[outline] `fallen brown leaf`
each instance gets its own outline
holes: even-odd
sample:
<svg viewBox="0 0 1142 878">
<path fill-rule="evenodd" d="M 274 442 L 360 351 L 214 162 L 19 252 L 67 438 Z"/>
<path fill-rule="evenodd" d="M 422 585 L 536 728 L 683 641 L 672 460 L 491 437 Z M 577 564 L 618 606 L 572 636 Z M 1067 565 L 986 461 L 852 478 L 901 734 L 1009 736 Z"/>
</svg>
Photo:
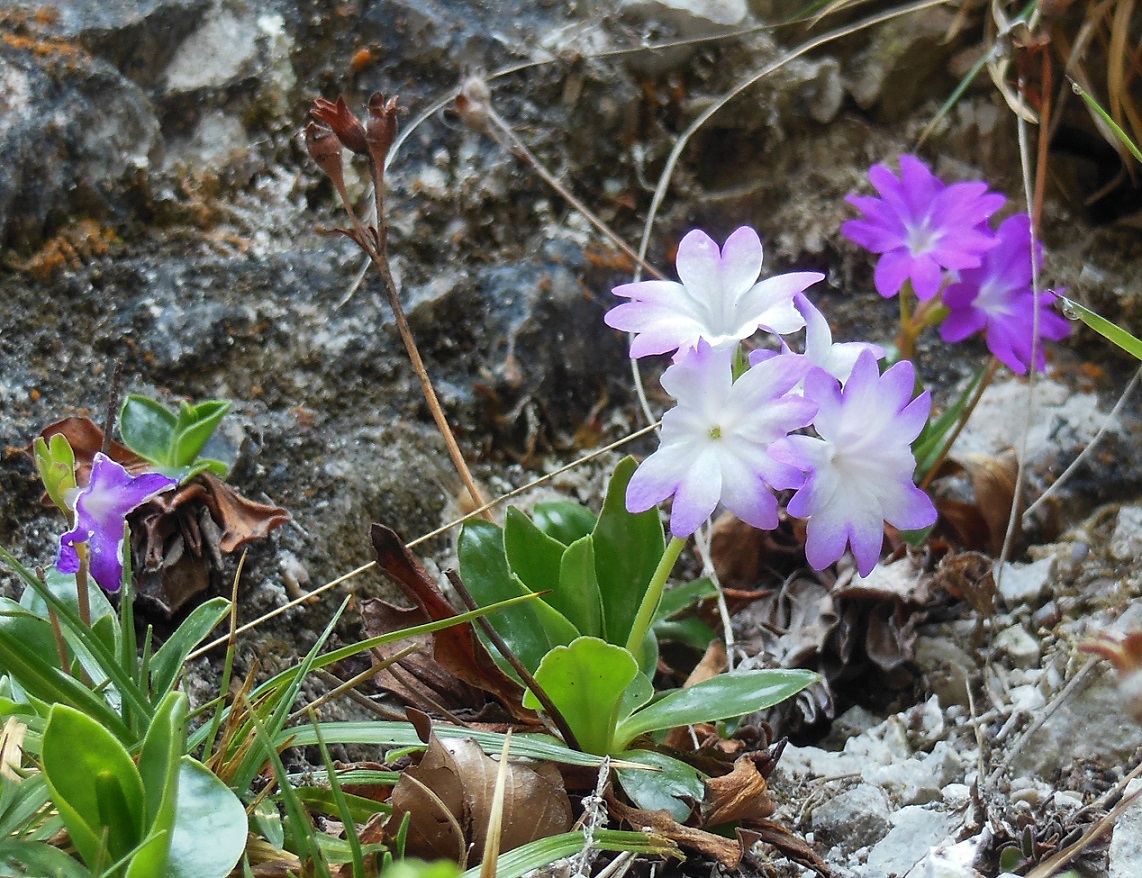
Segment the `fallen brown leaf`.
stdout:
<svg viewBox="0 0 1142 878">
<path fill-rule="evenodd" d="M 705 794 L 701 808 L 703 825 L 712 826 L 743 820 L 752 821 L 770 817 L 777 808 L 768 794 L 766 780 L 752 754 L 745 754 L 737 759 L 731 772 L 719 777 L 712 777 L 705 781 Z"/>
<path fill-rule="evenodd" d="M 674 820 L 666 810 L 649 811 L 628 806 L 610 796 L 607 800 L 612 815 L 639 830 L 649 830 L 670 840 L 683 847 L 713 858 L 725 868 L 732 870 L 738 867 L 744 854 L 743 847 L 738 841 L 697 828 L 683 825 Z"/>
<path fill-rule="evenodd" d="M 433 733 L 419 765 L 405 769 L 391 795 L 392 814 L 385 828 L 390 842 L 407 813 L 409 817 L 406 854 L 426 858 L 448 858 L 465 865 L 469 860 L 478 861 L 483 855 L 499 762 L 486 755 L 477 743 L 470 738 L 442 740 Z M 531 765 L 508 761 L 500 851 L 507 852 L 534 840 L 566 832 L 572 824 L 571 806 L 557 767 L 547 763 Z"/>
</svg>

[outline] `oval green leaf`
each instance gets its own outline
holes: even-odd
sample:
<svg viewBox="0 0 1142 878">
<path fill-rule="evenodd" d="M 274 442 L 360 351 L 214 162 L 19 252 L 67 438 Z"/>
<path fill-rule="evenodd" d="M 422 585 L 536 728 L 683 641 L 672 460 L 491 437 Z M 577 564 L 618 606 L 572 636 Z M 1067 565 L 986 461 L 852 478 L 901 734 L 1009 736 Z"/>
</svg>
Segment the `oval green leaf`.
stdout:
<svg viewBox="0 0 1142 878">
<path fill-rule="evenodd" d="M 202 764 L 186 755 L 180 761 L 177 801 L 166 876 L 170 878 L 225 878 L 237 864 L 244 850 L 248 829 L 247 817 L 241 802 L 225 784 Z"/>
<path fill-rule="evenodd" d="M 638 666 L 633 655 L 626 649 L 593 637 L 579 637 L 566 646 L 555 647 L 546 655 L 535 673 L 535 678 L 561 712 L 584 751 L 602 755 L 610 752 L 619 710 L 626 690 L 638 673 Z M 524 697 L 524 705 L 534 709 L 542 708 L 532 692 L 528 691 Z"/>
<path fill-rule="evenodd" d="M 615 738 L 616 752 L 624 748 L 636 737 L 647 732 L 736 717 L 772 706 L 792 696 L 820 678 L 812 671 L 797 669 L 771 669 L 746 671 L 723 674 L 685 689 L 674 690 L 659 700 L 620 723 Z"/>
</svg>

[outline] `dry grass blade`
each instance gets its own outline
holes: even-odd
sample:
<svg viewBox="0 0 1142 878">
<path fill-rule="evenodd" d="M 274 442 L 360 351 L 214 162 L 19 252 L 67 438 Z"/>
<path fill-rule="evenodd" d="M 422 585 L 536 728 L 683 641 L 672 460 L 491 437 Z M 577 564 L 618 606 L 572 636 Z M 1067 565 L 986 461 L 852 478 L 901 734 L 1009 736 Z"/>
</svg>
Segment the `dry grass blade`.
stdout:
<svg viewBox="0 0 1142 878">
<path fill-rule="evenodd" d="M 488 821 L 484 853 L 481 861 L 480 878 L 496 878 L 503 826 L 504 800 L 508 774 L 508 763 L 512 731 L 509 729 L 505 735 Z"/>
</svg>

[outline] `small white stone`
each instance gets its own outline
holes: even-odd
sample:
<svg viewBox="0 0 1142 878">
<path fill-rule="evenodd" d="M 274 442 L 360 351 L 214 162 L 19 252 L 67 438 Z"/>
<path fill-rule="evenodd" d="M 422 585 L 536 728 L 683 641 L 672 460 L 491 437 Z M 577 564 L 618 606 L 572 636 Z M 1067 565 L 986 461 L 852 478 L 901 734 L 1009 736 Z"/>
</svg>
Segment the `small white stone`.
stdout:
<svg viewBox="0 0 1142 878">
<path fill-rule="evenodd" d="M 1142 873 L 1142 795 L 1122 813 L 1114 827 L 1109 852 L 1109 878 L 1138 878 Z M 1135 779 L 1127 787 L 1124 794 L 1128 796 L 1142 788 L 1142 779 Z"/>
</svg>

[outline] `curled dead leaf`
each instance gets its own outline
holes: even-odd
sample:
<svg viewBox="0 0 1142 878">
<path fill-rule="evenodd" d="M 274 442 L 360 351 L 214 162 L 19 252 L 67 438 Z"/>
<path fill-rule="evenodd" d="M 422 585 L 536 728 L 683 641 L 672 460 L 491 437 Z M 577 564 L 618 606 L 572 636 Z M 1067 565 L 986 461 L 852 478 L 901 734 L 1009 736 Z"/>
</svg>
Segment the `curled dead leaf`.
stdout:
<svg viewBox="0 0 1142 878">
<path fill-rule="evenodd" d="M 410 816 L 405 854 L 429 859 L 446 858 L 465 864 L 483 857 L 499 762 L 486 755 L 475 741 L 467 738 L 442 740 L 433 733 L 419 765 L 404 770 L 391 795 L 392 815 L 386 825 L 387 840 L 391 841 L 406 814 Z M 547 763 L 530 765 L 510 760 L 507 769 L 500 850 L 505 853 L 526 843 L 567 831 L 572 823 L 571 805 L 557 767 Z"/>
<path fill-rule="evenodd" d="M 701 807 L 703 825 L 712 826 L 743 820 L 751 821 L 766 818 L 772 815 L 777 808 L 768 794 L 766 781 L 752 753 L 745 754 L 737 759 L 732 770 L 726 775 L 705 780 L 705 794 Z"/>
<path fill-rule="evenodd" d="M 477 638 L 473 626 L 469 623 L 450 627 L 433 633 L 433 658 L 437 668 L 431 669 L 423 662 L 416 666 L 435 675 L 438 670 L 474 688 L 488 693 L 507 709 L 513 718 L 532 724 L 536 723 L 536 714 L 522 706 L 523 689 L 499 668 Z M 458 614 L 431 578 L 394 531 L 379 524 L 373 524 L 370 535 L 378 566 L 401 587 L 410 600 L 415 602 L 424 621 L 448 619 Z M 381 608 L 374 606 L 374 618 L 382 623 Z M 386 633 L 390 628 L 375 633 Z"/>
</svg>

